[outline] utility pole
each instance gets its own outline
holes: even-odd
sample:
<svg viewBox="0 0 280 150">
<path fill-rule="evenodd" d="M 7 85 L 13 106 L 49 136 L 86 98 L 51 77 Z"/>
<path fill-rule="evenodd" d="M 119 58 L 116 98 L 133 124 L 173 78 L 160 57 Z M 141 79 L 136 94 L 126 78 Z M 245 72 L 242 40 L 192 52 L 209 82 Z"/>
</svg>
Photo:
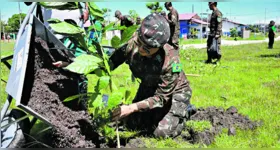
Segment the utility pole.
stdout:
<svg viewBox="0 0 280 150">
<path fill-rule="evenodd" d="M 200 34 L 201 42 L 202 44 L 202 29 L 203 23 L 201 23 L 200 28 L 201 26 L 200 30 Z M 202 0 L 201 1 L 201 14 L 202 12 Z M 202 19 L 201 20 L 202 22 Z"/>
<path fill-rule="evenodd" d="M 192 13 L 194 13 L 194 5 L 192 5 Z"/>
<path fill-rule="evenodd" d="M 266 36 L 266 12 L 267 8 L 265 8 L 265 16 L 264 29 L 264 36 Z"/>
<path fill-rule="evenodd" d="M 21 19 L 22 21 L 21 15 L 20 2 L 18 2 L 19 11 L 20 21 L 20 27 L 22 22 Z"/>
</svg>

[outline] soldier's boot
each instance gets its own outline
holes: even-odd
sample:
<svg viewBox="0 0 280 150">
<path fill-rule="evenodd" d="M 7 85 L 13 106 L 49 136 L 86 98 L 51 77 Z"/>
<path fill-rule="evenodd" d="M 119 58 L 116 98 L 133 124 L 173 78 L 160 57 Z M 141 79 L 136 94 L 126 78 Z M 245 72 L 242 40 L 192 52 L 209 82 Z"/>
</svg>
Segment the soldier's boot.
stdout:
<svg viewBox="0 0 280 150">
<path fill-rule="evenodd" d="M 208 64 L 212 63 L 212 60 L 210 56 L 209 51 L 207 51 L 207 61 L 206 59 L 205 63 Z"/>
</svg>

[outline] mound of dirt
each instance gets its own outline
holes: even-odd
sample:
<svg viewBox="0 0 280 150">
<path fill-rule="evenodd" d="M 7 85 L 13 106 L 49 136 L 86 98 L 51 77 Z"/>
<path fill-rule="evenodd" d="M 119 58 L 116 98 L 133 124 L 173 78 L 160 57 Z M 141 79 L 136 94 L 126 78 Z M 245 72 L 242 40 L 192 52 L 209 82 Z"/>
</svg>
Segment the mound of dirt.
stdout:
<svg viewBox="0 0 280 150">
<path fill-rule="evenodd" d="M 260 122 L 252 121 L 246 116 L 239 114 L 237 108 L 236 108 L 232 106 L 226 110 L 222 109 L 224 108 L 209 107 L 205 109 L 203 108 L 199 108 L 197 113 L 192 116 L 191 115 L 191 120 L 198 121 L 207 121 L 211 122 L 212 128 L 208 130 L 201 132 L 197 132 L 191 129 L 189 130 L 190 136 L 186 139 L 191 140 L 191 143 L 203 143 L 207 145 L 209 145 L 214 141 L 214 137 L 222 132 L 223 129 L 227 129 L 228 133 L 228 135 L 235 135 L 236 133 L 236 128 L 238 128 L 244 130 L 253 130 L 262 124 Z"/>
<path fill-rule="evenodd" d="M 27 106 L 28 106 L 48 120 L 49 120 L 54 127 L 52 135 L 49 139 L 52 147 L 59 148 L 91 148 L 96 146 L 93 142 L 97 136 L 93 131 L 92 119 L 88 113 L 75 101 L 65 103 L 61 102 L 66 98 L 78 94 L 78 83 L 79 75 L 54 67 L 52 63 L 60 60 L 65 61 L 69 61 L 67 55 L 56 50 L 49 50 L 50 45 L 37 36 L 32 40 L 30 51 L 26 74 L 26 79 L 24 85 L 23 95 L 22 99 L 25 100 Z"/>
<path fill-rule="evenodd" d="M 212 127 L 213 128 L 207 129 L 204 131 L 196 131 L 192 128 L 187 127 L 186 126 L 184 130 L 188 132 L 182 132 L 182 134 L 175 138 L 174 140 L 176 140 L 176 138 L 181 138 L 192 144 L 199 144 L 197 143 L 209 145 L 214 141 L 215 136 L 221 134 L 223 131 L 223 129 L 227 129 L 228 133 L 228 135 L 235 135 L 236 133 L 236 128 L 238 128 L 244 130 L 253 130 L 262 124 L 259 122 L 251 121 L 248 117 L 238 113 L 238 112 L 237 108 L 233 107 L 231 107 L 226 110 L 222 108 L 210 107 L 206 108 L 199 108 L 196 114 L 192 115 L 190 119 L 190 120 L 197 121 L 208 121 L 211 123 Z M 143 138 L 136 138 L 129 140 L 125 145 L 126 148 L 147 148 L 144 141 L 143 142 Z"/>
</svg>

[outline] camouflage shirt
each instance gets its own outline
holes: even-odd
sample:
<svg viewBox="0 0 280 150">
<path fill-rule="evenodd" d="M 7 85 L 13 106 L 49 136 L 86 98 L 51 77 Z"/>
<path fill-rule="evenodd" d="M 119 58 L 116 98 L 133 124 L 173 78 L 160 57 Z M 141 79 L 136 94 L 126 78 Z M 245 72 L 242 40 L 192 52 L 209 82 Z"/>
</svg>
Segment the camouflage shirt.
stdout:
<svg viewBox="0 0 280 150">
<path fill-rule="evenodd" d="M 211 16 L 210 25 L 210 34 L 211 36 L 220 35 L 222 34 L 222 13 L 217 9 L 214 11 L 213 12 Z"/>
<path fill-rule="evenodd" d="M 141 79 L 140 87 L 139 87 L 137 95 L 142 95 L 143 99 L 136 103 L 140 111 L 144 111 L 155 108 L 159 107 L 161 108 L 168 103 L 171 103 L 172 95 L 176 93 L 180 93 L 189 90 L 191 90 L 189 86 L 189 82 L 186 78 L 184 71 L 174 72 L 173 70 L 176 63 L 179 64 L 180 62 L 179 58 L 178 51 L 175 51 L 173 47 L 168 44 L 166 44 L 156 53 L 151 57 L 144 57 L 140 55 L 138 51 L 137 34 L 135 34 L 133 38 L 124 46 L 117 50 L 115 52 L 110 58 L 110 63 L 111 69 L 115 69 L 120 65 L 125 62 L 129 65 L 130 69 L 135 77 Z M 144 96 L 148 94 L 145 92 L 140 92 L 139 94 L 139 89 L 151 89 L 147 97 Z"/>
<path fill-rule="evenodd" d="M 168 19 L 167 21 L 169 22 L 171 34 L 171 38 L 169 39 L 169 43 L 178 43 L 179 41 L 180 26 L 179 23 L 179 16 L 177 10 L 173 8 L 171 12 L 168 15 Z"/>
</svg>

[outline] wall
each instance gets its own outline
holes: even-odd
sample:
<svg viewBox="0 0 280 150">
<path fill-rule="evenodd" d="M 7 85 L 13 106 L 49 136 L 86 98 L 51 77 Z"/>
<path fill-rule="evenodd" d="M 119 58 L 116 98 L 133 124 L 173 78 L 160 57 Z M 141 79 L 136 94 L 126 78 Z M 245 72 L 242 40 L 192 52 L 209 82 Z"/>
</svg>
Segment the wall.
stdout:
<svg viewBox="0 0 280 150">
<path fill-rule="evenodd" d="M 223 20 L 222 31 L 223 33 L 228 32 L 230 32 L 230 29 L 233 28 L 237 27 L 238 32 L 239 31 L 242 29 L 238 28 L 240 26 L 238 25 L 230 22 L 224 21 Z"/>
</svg>

